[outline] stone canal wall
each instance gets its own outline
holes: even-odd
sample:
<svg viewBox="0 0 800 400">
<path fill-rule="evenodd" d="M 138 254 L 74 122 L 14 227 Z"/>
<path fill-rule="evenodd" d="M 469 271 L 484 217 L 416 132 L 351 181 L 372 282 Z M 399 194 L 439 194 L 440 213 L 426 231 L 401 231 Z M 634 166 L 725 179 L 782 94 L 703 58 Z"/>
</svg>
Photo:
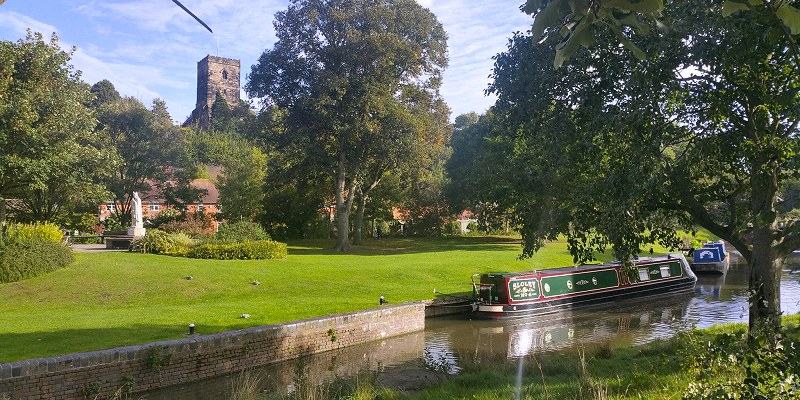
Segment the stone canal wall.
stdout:
<svg viewBox="0 0 800 400">
<path fill-rule="evenodd" d="M 135 393 L 209 378 L 254 367 L 417 331 L 424 330 L 424 304 L 418 303 L 385 307 L 354 313 L 300 321 L 286 324 L 262 326 L 210 335 L 201 335 L 175 340 L 55 357 L 0 364 L 0 399 L 24 400 L 103 398 L 117 392 Z"/>
</svg>

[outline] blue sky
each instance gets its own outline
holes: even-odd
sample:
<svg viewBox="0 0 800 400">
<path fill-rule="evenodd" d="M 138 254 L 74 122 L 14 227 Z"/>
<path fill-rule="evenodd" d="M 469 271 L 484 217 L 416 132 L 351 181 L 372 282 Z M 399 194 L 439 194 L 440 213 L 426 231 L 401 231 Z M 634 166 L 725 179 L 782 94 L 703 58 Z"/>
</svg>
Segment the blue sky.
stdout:
<svg viewBox="0 0 800 400">
<path fill-rule="evenodd" d="M 217 54 L 221 56 L 240 59 L 242 63 L 242 82 L 252 66 L 264 50 L 272 47 L 275 39 L 272 23 L 274 14 L 287 6 L 289 0 L 181 0 L 214 29 L 215 34 L 211 35 L 169 0 L 8 0 L 0 8 L 0 40 L 16 40 L 24 36 L 27 28 L 49 34 L 56 31 L 64 48 L 76 47 L 72 63 L 83 72 L 83 79 L 91 84 L 102 79 L 110 79 L 123 95 L 135 96 L 148 104 L 156 97 L 166 100 L 173 119 L 182 123 L 194 107 L 196 79 L 196 62 L 209 54 Z M 469 111 L 484 112 L 495 100 L 484 95 L 492 65 L 491 57 L 504 49 L 512 32 L 528 30 L 533 19 L 518 10 L 523 0 L 418 0 L 422 5 L 431 9 L 443 24 L 449 35 L 450 66 L 445 75 L 442 93 L 453 111 L 453 116 Z"/>
</svg>

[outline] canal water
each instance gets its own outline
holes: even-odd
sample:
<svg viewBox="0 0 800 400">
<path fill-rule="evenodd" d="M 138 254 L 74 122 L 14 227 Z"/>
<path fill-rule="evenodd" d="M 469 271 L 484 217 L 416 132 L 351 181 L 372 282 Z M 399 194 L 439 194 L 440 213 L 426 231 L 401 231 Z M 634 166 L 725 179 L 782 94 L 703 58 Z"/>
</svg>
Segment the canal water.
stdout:
<svg viewBox="0 0 800 400">
<path fill-rule="evenodd" d="M 724 276 L 700 276 L 693 293 L 614 303 L 589 309 L 582 308 L 548 318 L 508 321 L 474 321 L 461 318 L 441 318 L 427 320 L 425 331 L 315 355 L 301 359 L 263 367 L 244 375 L 236 374 L 150 392 L 144 397 L 150 400 L 183 399 L 224 399 L 247 381 L 258 384 L 264 392 L 287 394 L 368 374 L 380 385 L 402 390 L 418 390 L 441 381 L 449 374 L 457 374 L 465 363 L 505 359 L 512 363 L 517 358 L 544 351 L 602 345 L 617 346 L 646 343 L 659 339 L 668 338 L 683 330 L 729 322 L 743 322 L 747 320 L 747 266 L 734 264 Z M 800 313 L 800 273 L 793 273 L 787 268 L 783 273 L 781 291 L 782 308 L 785 314 Z M 795 263 L 793 268 L 800 268 L 800 263 Z"/>
</svg>

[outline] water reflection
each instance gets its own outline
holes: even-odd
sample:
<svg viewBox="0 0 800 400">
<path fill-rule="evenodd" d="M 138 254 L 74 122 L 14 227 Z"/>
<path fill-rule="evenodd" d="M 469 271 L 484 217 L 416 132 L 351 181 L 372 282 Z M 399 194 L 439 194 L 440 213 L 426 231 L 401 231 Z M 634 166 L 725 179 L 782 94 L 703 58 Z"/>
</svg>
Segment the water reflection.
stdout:
<svg viewBox="0 0 800 400">
<path fill-rule="evenodd" d="M 428 320 L 425 332 L 418 333 L 316 355 L 300 360 L 260 368 L 265 378 L 264 389 L 269 392 L 290 393 L 300 384 L 323 384 L 337 378 L 354 376 L 363 371 L 374 371 L 380 384 L 405 390 L 414 390 L 436 382 L 445 374 L 457 374 L 463 364 L 504 359 L 521 364 L 523 357 L 537 352 L 603 344 L 613 346 L 641 344 L 672 336 L 682 330 L 728 322 L 742 322 L 747 320 L 747 267 L 740 264 L 732 264 L 727 274 L 720 276 L 700 276 L 693 293 L 622 302 L 588 309 L 581 309 L 534 320 L 494 321 L 465 320 L 458 318 Z M 226 399 L 233 377 L 221 377 L 215 379 L 148 393 L 147 399 Z M 788 268 L 783 275 L 781 294 L 783 311 L 788 314 L 800 313 L 800 274 L 793 274 Z"/>
</svg>

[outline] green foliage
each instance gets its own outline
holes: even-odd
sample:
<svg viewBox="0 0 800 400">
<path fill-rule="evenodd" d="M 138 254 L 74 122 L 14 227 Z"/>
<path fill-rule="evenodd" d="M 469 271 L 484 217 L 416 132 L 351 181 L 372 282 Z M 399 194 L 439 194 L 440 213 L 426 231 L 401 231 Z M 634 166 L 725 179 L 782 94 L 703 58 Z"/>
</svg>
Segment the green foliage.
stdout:
<svg viewBox="0 0 800 400">
<path fill-rule="evenodd" d="M 558 41 L 553 59 L 557 68 L 574 56 L 580 48 L 591 48 L 598 40 L 605 44 L 620 43 L 640 60 L 647 56 L 633 41 L 631 36 L 649 35 L 655 26 L 661 31 L 666 31 L 672 27 L 668 18 L 661 18 L 665 2 L 661 0 L 598 0 L 594 1 L 578 0 L 528 0 L 521 8 L 523 12 L 534 15 L 534 22 L 531 30 L 534 40 L 538 41 L 544 36 L 552 41 Z M 800 56 L 796 42 L 791 36 L 800 34 L 800 10 L 796 4 L 780 0 L 724 0 L 720 6 L 719 1 L 698 4 L 693 11 L 704 11 L 710 9 L 724 17 L 731 17 L 744 12 L 752 13 L 768 30 L 785 28 L 785 38 L 791 43 L 790 50 L 796 57 Z M 603 35 L 610 28 L 611 36 Z M 725 32 L 718 32 L 720 36 Z"/>
<path fill-rule="evenodd" d="M 200 244 L 190 249 L 188 257 L 193 258 L 226 260 L 250 260 L 279 259 L 287 257 L 287 244 L 268 240 L 258 240 L 260 241 L 231 242 L 208 242 Z"/>
<path fill-rule="evenodd" d="M 167 222 L 160 225 L 159 229 L 171 233 L 182 233 L 190 237 L 200 239 L 213 237 L 214 233 L 213 217 L 207 214 L 189 213 L 182 219 L 178 219 Z"/>
<path fill-rule="evenodd" d="M 336 201 L 338 250 L 349 249 L 350 215 L 356 192 L 364 196 L 379 183 L 386 172 L 397 168 L 399 164 L 420 152 L 443 142 L 439 133 L 447 124 L 447 109 L 439 94 L 442 72 L 447 64 L 446 32 L 433 13 L 411 0 L 351 1 L 336 0 L 314 1 L 301 0 L 291 3 L 287 10 L 277 14 L 275 26 L 277 41 L 272 49 L 265 51 L 251 71 L 247 89 L 251 96 L 265 99 L 265 104 L 286 111 L 287 128 L 275 139 L 276 146 L 302 158 L 294 164 L 301 164 L 315 175 L 326 175 Z M 297 54 L 303 54 L 304 62 L 297 62 Z"/>
<path fill-rule="evenodd" d="M 224 171 L 219 180 L 220 205 L 223 217 L 229 220 L 244 219 L 252 222 L 258 217 L 262 210 L 264 195 L 263 189 L 266 176 L 267 157 L 260 149 L 251 146 L 242 152 L 239 160 L 223 164 Z"/>
<path fill-rule="evenodd" d="M 87 106 L 91 99 L 88 86 L 81 82 L 79 73 L 69 63 L 72 54 L 61 50 L 57 37 L 45 42 L 41 34 L 28 32 L 27 37 L 16 42 L 0 41 L 0 102 L 0 198 L 16 199 L 8 203 L 9 213 L 19 221 L 53 221 L 87 204 L 95 206 L 105 198 L 106 192 L 100 181 L 118 166 L 118 159 L 103 133 L 94 131 L 96 121 L 92 112 Z"/>
<path fill-rule="evenodd" d="M 460 224 L 459 222 L 454 220 L 449 220 L 451 221 L 447 221 L 444 225 L 443 232 L 444 235 L 452 236 L 457 235 L 461 235 L 462 233 L 460 228 Z"/>
<path fill-rule="evenodd" d="M 216 240 L 224 242 L 231 242 L 254 241 L 269 240 L 271 239 L 269 235 L 260 224 L 247 221 L 232 221 L 220 225 L 218 232 L 216 234 Z"/>
<path fill-rule="evenodd" d="M 250 221 L 254 221 L 260 216 L 264 200 L 264 186 L 266 178 L 267 158 L 263 151 L 239 135 L 231 133 L 211 132 L 193 132 L 189 137 L 190 152 L 193 160 L 202 165 L 218 165 L 222 167 L 222 173 L 216 182 L 220 197 L 219 201 L 224 219 L 235 220 L 244 219 Z"/>
<path fill-rule="evenodd" d="M 94 109 L 102 105 L 114 102 L 121 100 L 121 96 L 112 83 L 109 80 L 105 79 L 93 84 L 90 91 L 95 97 L 90 104 Z"/>
<path fill-rule="evenodd" d="M 97 128 L 108 135 L 111 144 L 123 160 L 122 166 L 103 182 L 112 194 L 117 213 L 129 219 L 131 214 L 131 195 L 134 191 L 142 194 L 150 192 L 153 188 L 153 182 L 161 182 L 161 190 L 169 204 L 181 206 L 196 201 L 201 194 L 199 190 L 193 190 L 190 186 L 190 163 L 187 155 L 185 135 L 174 125 L 163 101 L 155 99 L 150 110 L 138 99 L 131 97 L 127 97 L 101 104 L 96 109 L 99 123 Z"/>
<path fill-rule="evenodd" d="M 104 220 L 102 222 L 105 233 L 125 230 L 130 224 L 130 220 L 129 216 L 124 215 L 115 213 L 109 216 Z"/>
<path fill-rule="evenodd" d="M 165 208 L 160 211 L 155 217 L 150 219 L 146 221 L 147 226 L 154 228 L 159 228 L 163 225 L 173 222 L 181 220 L 185 217 L 182 212 L 176 209 L 172 208 Z"/>
<path fill-rule="evenodd" d="M 687 353 L 689 360 L 689 370 L 693 378 L 683 396 L 683 400 L 774 399 L 800 399 L 800 344 L 795 337 L 789 336 L 782 339 L 776 348 L 768 340 L 756 339 L 749 342 L 743 328 L 733 332 L 728 332 L 713 336 L 709 341 L 706 336 L 694 335 Z"/>
<path fill-rule="evenodd" d="M 189 253 L 190 249 L 195 243 L 194 239 L 184 233 L 169 233 L 156 229 L 151 229 L 146 232 L 145 236 L 135 239 L 131 246 L 132 251 L 146 253 L 158 254 L 176 256 L 185 256 Z"/>
<path fill-rule="evenodd" d="M 73 263 L 73 255 L 71 249 L 62 243 L 52 241 L 52 236 L 42 239 L 35 236 L 16 241 L 0 242 L 0 283 L 14 282 L 48 273 Z"/>
<path fill-rule="evenodd" d="M 49 223 L 41 223 L 37 222 L 32 224 L 10 224 L 6 227 L 5 238 L 8 242 L 24 244 L 38 242 L 46 242 L 60 244 L 63 240 L 63 233 L 57 225 Z"/>
</svg>

